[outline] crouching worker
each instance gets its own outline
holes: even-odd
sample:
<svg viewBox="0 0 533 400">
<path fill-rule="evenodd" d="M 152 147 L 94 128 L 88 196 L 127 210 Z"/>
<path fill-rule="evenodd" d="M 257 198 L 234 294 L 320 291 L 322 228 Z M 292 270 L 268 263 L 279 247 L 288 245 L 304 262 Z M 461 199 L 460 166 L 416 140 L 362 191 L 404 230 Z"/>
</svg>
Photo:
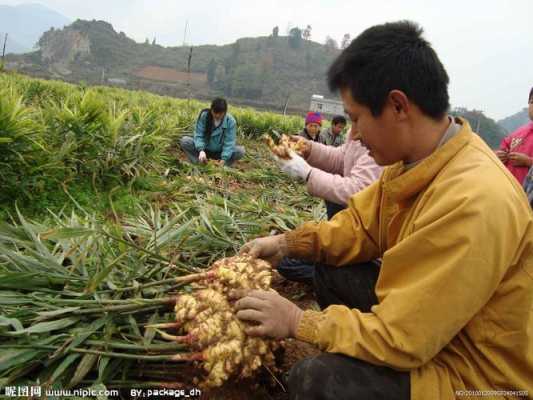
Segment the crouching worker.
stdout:
<svg viewBox="0 0 533 400">
<path fill-rule="evenodd" d="M 331 126 L 326 130 L 321 132 L 319 136 L 319 142 L 326 145 L 336 147 L 341 146 L 344 142 L 344 137 L 343 132 L 346 126 L 346 118 L 341 115 L 337 115 L 332 118 L 331 122 Z"/>
<path fill-rule="evenodd" d="M 471 390 L 489 393 L 491 399 L 524 398 L 533 395 L 533 217 L 523 188 L 464 119 L 449 117 L 448 74 L 417 25 L 406 21 L 370 27 L 354 40 L 333 63 L 328 73 L 329 88 L 340 91 L 344 106 L 375 161 L 386 167 L 378 181 L 349 199 L 348 207 L 330 221 L 307 223 L 285 234 L 256 239 L 246 244 L 241 251 L 277 264 L 284 255 L 318 262 L 314 282 L 317 299 L 322 311 L 304 310 L 273 291 L 254 291 L 237 295 L 236 308 L 239 319 L 255 322 L 248 329 L 248 334 L 280 338 L 293 337 L 316 345 L 326 353 L 296 363 L 290 372 L 288 384 L 291 399 L 325 399 L 450 400 L 460 398 Z M 368 262 L 382 256 L 381 268 Z"/>
<path fill-rule="evenodd" d="M 236 161 L 242 158 L 245 153 L 244 147 L 236 145 L 236 122 L 233 116 L 227 112 L 228 107 L 225 99 L 219 98 L 215 98 L 212 103 L 210 109 L 205 109 L 201 111 L 198 117 L 194 134 L 194 137 L 186 136 L 182 137 L 180 141 L 180 146 L 192 163 L 207 163 L 208 159 L 220 160 L 221 165 L 231 166 Z"/>
<path fill-rule="evenodd" d="M 302 157 L 294 153 L 290 160 L 277 159 L 281 170 L 291 176 L 305 182 L 308 191 L 311 195 L 324 199 L 329 220 L 338 212 L 345 208 L 351 196 L 364 189 L 378 179 L 382 171 L 382 167 L 378 166 L 361 142 L 358 134 L 354 133 L 354 125 L 345 143 L 338 147 L 333 147 L 295 136 L 290 139 L 301 141 Z M 287 279 L 312 284 L 314 272 L 314 265 L 304 260 L 285 258 L 280 262 L 277 271 Z"/>
</svg>

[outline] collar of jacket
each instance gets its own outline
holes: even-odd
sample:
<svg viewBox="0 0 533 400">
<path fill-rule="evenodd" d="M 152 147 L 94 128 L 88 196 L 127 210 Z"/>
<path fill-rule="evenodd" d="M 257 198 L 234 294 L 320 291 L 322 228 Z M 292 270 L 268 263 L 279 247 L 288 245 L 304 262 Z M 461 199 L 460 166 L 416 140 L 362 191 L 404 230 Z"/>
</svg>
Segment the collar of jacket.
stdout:
<svg viewBox="0 0 533 400">
<path fill-rule="evenodd" d="M 408 199 L 419 193 L 427 187 L 434 178 L 456 154 L 468 144 L 473 138 L 471 127 L 465 119 L 459 117 L 454 120 L 462 126 L 461 130 L 452 138 L 441 147 L 423 160 L 417 165 L 404 173 L 404 163 L 401 161 L 386 168 L 383 174 L 382 189 L 384 194 L 394 201 L 400 202 Z"/>
</svg>

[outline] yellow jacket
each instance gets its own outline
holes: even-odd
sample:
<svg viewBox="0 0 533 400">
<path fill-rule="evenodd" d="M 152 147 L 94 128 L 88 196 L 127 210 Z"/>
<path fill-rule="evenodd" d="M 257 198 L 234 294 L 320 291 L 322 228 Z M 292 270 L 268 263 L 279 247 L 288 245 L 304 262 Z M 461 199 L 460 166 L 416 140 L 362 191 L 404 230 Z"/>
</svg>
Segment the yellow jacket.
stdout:
<svg viewBox="0 0 533 400">
<path fill-rule="evenodd" d="M 382 266 L 375 290 L 379 302 L 368 314 L 339 305 L 332 305 L 322 312 L 305 311 L 297 331 L 297 338 L 316 344 L 325 351 L 345 354 L 371 363 L 411 371 L 411 399 L 456 399 L 455 390 L 528 390 L 533 397 L 533 216 L 522 189 L 516 180 L 464 120 L 456 120 L 463 125 L 458 134 L 412 169 L 404 172 L 403 164 L 399 163 L 386 168 L 379 181 L 350 199 L 349 207 L 329 222 L 307 223 L 286 235 L 290 256 L 341 266 L 382 257 Z"/>
</svg>

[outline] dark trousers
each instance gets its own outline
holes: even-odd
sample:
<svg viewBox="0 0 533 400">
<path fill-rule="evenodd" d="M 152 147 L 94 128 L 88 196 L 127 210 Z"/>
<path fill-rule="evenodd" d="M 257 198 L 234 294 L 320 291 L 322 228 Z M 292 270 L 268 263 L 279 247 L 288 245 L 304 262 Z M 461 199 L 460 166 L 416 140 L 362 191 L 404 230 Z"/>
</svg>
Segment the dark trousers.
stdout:
<svg viewBox="0 0 533 400">
<path fill-rule="evenodd" d="M 327 212 L 327 213 L 328 220 L 331 220 L 336 213 L 345 209 L 347 205 L 342 205 L 328 201 L 329 200 L 324 200 Z"/>
<path fill-rule="evenodd" d="M 180 140 L 180 146 L 192 164 L 199 164 L 199 151 L 197 151 L 195 146 L 193 137 L 187 136 L 183 136 Z M 236 145 L 233 152 L 231 157 L 226 163 L 227 166 L 231 166 L 234 162 L 242 158 L 245 154 L 245 150 L 243 146 Z M 221 152 L 214 153 L 212 152 L 206 151 L 206 154 L 209 159 L 221 160 Z"/>
<path fill-rule="evenodd" d="M 410 372 L 400 372 L 387 367 L 374 365 L 345 355 L 329 353 L 324 353 L 317 356 L 307 358 L 295 364 L 289 372 L 288 383 L 290 399 L 295 400 L 342 400 L 346 399 L 369 400 L 410 400 Z M 351 308 L 357 308 L 364 312 L 370 311 L 371 306 L 378 302 L 374 290 L 379 272 L 379 265 L 376 261 L 344 267 L 330 267 L 322 265 L 316 265 L 314 278 L 314 285 L 318 303 L 322 309 L 334 304 L 343 304 Z"/>
<path fill-rule="evenodd" d="M 315 268 L 313 263 L 310 263 L 303 260 L 289 258 L 285 257 L 280 263 L 277 269 L 280 274 L 287 279 L 293 281 L 311 284 L 313 283 L 314 270 Z M 331 220 L 336 213 L 346 208 L 346 206 L 333 203 L 324 199 L 326 207 L 328 220 Z"/>
</svg>

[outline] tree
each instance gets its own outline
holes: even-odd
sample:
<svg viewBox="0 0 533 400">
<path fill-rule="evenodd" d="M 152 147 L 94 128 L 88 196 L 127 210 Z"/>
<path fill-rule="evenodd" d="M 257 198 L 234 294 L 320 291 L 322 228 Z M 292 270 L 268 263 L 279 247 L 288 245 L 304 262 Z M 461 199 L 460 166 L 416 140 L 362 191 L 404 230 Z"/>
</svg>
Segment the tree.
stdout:
<svg viewBox="0 0 533 400">
<path fill-rule="evenodd" d="M 295 27 L 290 30 L 288 40 L 289 40 L 289 44 L 291 48 L 296 49 L 301 47 L 302 39 L 302 31 L 299 27 Z"/>
<path fill-rule="evenodd" d="M 152 43 L 153 46 L 157 45 L 156 44 L 156 39 L 154 36 Z"/>
<path fill-rule="evenodd" d="M 351 41 L 351 37 L 349 33 L 345 33 L 341 42 L 341 49 L 346 49 L 349 45 Z"/>
<path fill-rule="evenodd" d="M 217 67 L 217 62 L 212 58 L 209 63 L 208 65 L 207 72 L 207 78 L 209 85 L 212 85 L 215 79 L 215 75 Z"/>
<path fill-rule="evenodd" d="M 325 45 L 327 49 L 331 51 L 339 49 L 338 48 L 338 43 L 334 39 L 329 36 L 326 37 Z"/>
<path fill-rule="evenodd" d="M 302 36 L 306 41 L 310 40 L 312 27 L 309 25 L 307 25 L 307 26 L 303 32 Z"/>
<path fill-rule="evenodd" d="M 277 26 L 275 26 L 272 31 L 272 35 L 275 39 L 276 38 L 279 36 L 279 27 Z"/>
<path fill-rule="evenodd" d="M 146 38 L 144 43 L 145 45 L 149 45 L 149 43 L 150 43 L 148 38 Z"/>
<path fill-rule="evenodd" d="M 471 110 L 461 107 L 457 107 L 450 112 L 451 115 L 456 116 L 460 116 L 466 119 L 469 123 L 473 130 L 477 132 L 488 145 L 492 148 L 498 148 L 499 144 L 505 135 L 505 130 L 490 118 L 486 117 L 482 111 L 478 110 Z"/>
</svg>

